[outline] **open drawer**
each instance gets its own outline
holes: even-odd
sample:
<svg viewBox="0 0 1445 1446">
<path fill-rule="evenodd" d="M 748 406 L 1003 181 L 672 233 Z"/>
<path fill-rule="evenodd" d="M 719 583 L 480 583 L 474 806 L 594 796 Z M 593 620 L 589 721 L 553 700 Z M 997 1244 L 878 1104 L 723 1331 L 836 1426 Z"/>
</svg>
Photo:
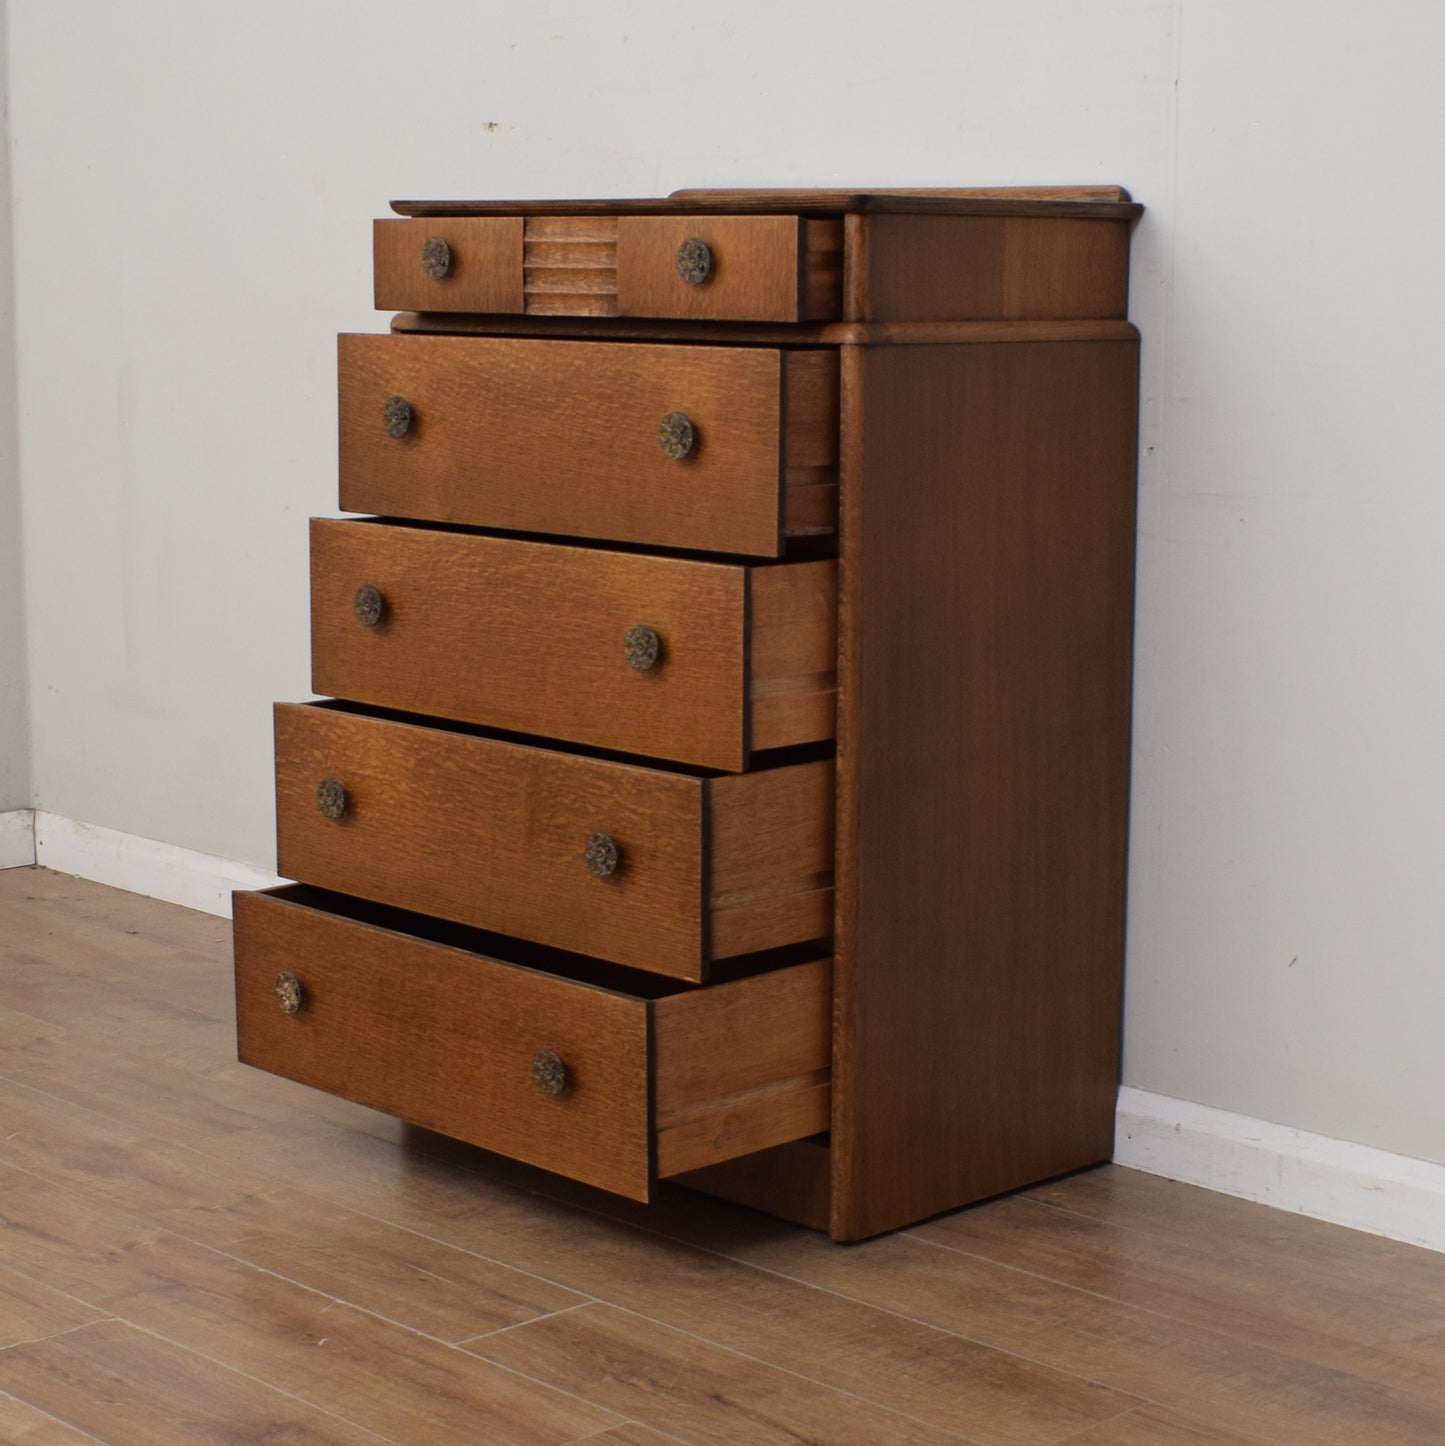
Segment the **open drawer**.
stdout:
<svg viewBox="0 0 1445 1446">
<path fill-rule="evenodd" d="M 234 898 L 238 1056 L 246 1063 L 583 1182 L 645 1202 L 655 1181 L 828 1129 L 832 961 L 817 955 L 700 989 L 499 938 L 299 885 Z"/>
</svg>

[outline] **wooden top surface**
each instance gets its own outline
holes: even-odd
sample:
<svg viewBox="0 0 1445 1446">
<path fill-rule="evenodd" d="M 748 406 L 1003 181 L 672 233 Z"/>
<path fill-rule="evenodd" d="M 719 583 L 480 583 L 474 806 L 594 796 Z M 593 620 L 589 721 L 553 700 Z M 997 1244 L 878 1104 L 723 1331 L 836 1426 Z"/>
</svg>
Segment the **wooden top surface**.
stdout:
<svg viewBox="0 0 1445 1446">
<path fill-rule="evenodd" d="M 675 191 L 665 198 L 549 200 L 393 200 L 391 209 L 404 216 L 569 215 L 692 214 L 713 211 L 733 213 L 781 213 L 811 215 L 895 212 L 992 215 L 1066 215 L 1089 219 L 1132 220 L 1144 212 L 1121 186 L 1100 185 L 947 189 L 937 188 L 827 189 L 687 189 Z"/>
</svg>

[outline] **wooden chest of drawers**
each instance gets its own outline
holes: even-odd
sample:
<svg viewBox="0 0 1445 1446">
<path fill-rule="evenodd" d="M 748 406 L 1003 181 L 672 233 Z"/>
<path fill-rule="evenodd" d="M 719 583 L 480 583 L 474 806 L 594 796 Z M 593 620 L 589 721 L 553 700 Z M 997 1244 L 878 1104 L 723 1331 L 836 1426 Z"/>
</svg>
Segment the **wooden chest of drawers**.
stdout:
<svg viewBox="0 0 1445 1446">
<path fill-rule="evenodd" d="M 1138 336 L 1125 320 L 1129 228 L 1140 209 L 1115 187 L 987 192 L 686 192 L 651 202 L 399 203 L 374 232 L 376 305 L 399 311 L 389 335 L 340 338 L 340 503 L 372 519 L 312 522 L 313 688 L 336 701 L 276 707 L 278 863 L 298 885 L 236 899 L 237 1024 L 243 1060 L 638 1200 L 672 1177 L 853 1240 L 1110 1156 L 1117 1083 L 1127 808 Z"/>
</svg>

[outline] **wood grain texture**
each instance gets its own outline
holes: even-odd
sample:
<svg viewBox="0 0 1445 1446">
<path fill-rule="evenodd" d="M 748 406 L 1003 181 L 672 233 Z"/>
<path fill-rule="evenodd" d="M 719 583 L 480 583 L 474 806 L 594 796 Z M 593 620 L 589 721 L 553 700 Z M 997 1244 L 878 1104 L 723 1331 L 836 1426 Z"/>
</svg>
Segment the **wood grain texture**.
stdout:
<svg viewBox="0 0 1445 1446">
<path fill-rule="evenodd" d="M 825 937 L 831 932 L 833 901 L 833 813 L 834 767 L 831 759 L 711 779 L 709 784 L 711 857 L 710 910 L 712 958 L 722 958 Z"/>
<path fill-rule="evenodd" d="M 830 536 L 836 533 L 838 509 L 839 387 L 838 356 L 835 350 L 799 349 L 783 353 L 785 429 L 784 440 L 784 480 L 781 529 L 785 537 Z"/>
<path fill-rule="evenodd" d="M 1110 185 L 971 188 L 877 188 L 679 189 L 665 198 L 544 201 L 393 200 L 390 207 L 401 215 L 451 215 L 522 214 L 533 215 L 650 214 L 665 215 L 712 210 L 753 214 L 783 213 L 906 212 L 957 214 L 1047 215 L 1056 214 L 1094 216 L 1106 219 L 1139 216 L 1144 208 L 1131 203 L 1127 189 Z"/>
<path fill-rule="evenodd" d="M 250 1188 L 218 1203 L 157 1212 L 155 1220 L 172 1232 L 306 1288 L 339 1299 L 425 1335 L 453 1343 L 579 1305 L 588 1298 L 530 1274 L 290 1187 L 263 1188 L 253 1182 Z M 246 1080 L 261 1083 L 266 1077 L 245 1068 Z M 294 1099 L 296 1090 L 275 1080 Z"/>
<path fill-rule="evenodd" d="M 658 1175 L 664 1178 L 815 1133 L 827 1127 L 831 1032 L 831 971 L 827 960 L 660 998 L 653 1004 L 654 1072 Z"/>
<path fill-rule="evenodd" d="M 834 1235 L 854 1239 L 1109 1157 L 1117 1081 L 1129 747 L 1137 353 L 1129 344 L 858 350 L 844 356 L 844 408 L 853 420 L 844 442 L 838 818 L 839 846 L 833 1142 Z"/>
<path fill-rule="evenodd" d="M 279 704 L 276 710 L 278 869 L 287 877 L 415 911 L 679 977 L 700 979 L 704 969 L 703 779 L 335 710 Z M 610 878 L 594 878 L 583 861 L 588 838 L 606 832 L 620 848 L 621 864 Z M 317 808 L 316 787 L 324 777 L 339 778 L 348 792 L 347 812 L 339 821 L 326 818 Z"/>
<path fill-rule="evenodd" d="M 816 1139 L 803 1139 L 675 1177 L 676 1182 L 826 1234 L 831 1216 L 831 1155 L 826 1141 Z"/>
<path fill-rule="evenodd" d="M 776 345 L 815 348 L 941 344 L 1137 340 L 1139 333 L 1130 322 L 1110 319 L 954 321 L 950 322 L 845 320 L 839 322 L 794 324 L 681 322 L 642 318 L 609 320 L 528 316 L 477 317 L 407 312 L 391 318 L 392 334 L 570 339 L 633 340 L 666 343 L 677 342 Z M 864 218 L 849 218 L 861 225 Z"/>
<path fill-rule="evenodd" d="M 898 1446 L 959 1441 L 955 1435 L 882 1409 L 849 1394 L 782 1372 L 771 1366 L 604 1305 L 594 1305 L 470 1344 L 478 1354 L 563 1390 L 587 1390 L 606 1407 L 693 1442 L 716 1446 L 789 1446 L 826 1441 L 829 1446 Z"/>
<path fill-rule="evenodd" d="M 1106 1385 L 1209 1427 L 1227 1442 L 1237 1435 L 1296 1446 L 1357 1446 L 1363 1442 L 1435 1446 L 1445 1417 L 1445 1372 L 1420 1367 L 1404 1385 L 1377 1376 L 1378 1355 L 1362 1348 L 1350 1373 L 1294 1357 L 1286 1345 L 1262 1346 L 1185 1317 L 1128 1306 L 1054 1280 L 922 1240 L 908 1232 L 889 1235 L 841 1251 L 809 1235 L 759 1235 L 745 1244 L 733 1238 L 734 1253 L 757 1265 L 904 1315 Z M 1421 1251 L 1416 1264 L 1438 1293 L 1442 1258 Z M 1110 1440 L 1106 1425 L 1094 1439 Z M 1359 1302 L 1368 1309 L 1368 1291 Z"/>
<path fill-rule="evenodd" d="M 278 865 L 282 875 L 329 889 L 683 979 L 702 981 L 707 961 L 824 937 L 831 904 L 831 764 L 793 764 L 752 774 L 705 777 L 546 749 L 323 706 L 276 705 Z M 622 861 L 610 877 L 594 878 L 583 860 L 588 839 L 601 831 L 615 840 Z M 343 818 L 329 820 L 317 808 L 316 785 L 328 776 L 341 781 L 349 798 Z"/>
<path fill-rule="evenodd" d="M 293 888 L 235 898 L 237 1036 L 242 1061 L 525 1162 L 640 1200 L 650 1198 L 653 1099 L 661 1173 L 675 1173 L 817 1132 L 827 1123 L 829 971 L 826 959 L 654 1002 L 409 935 L 328 910 L 324 896 Z M 542 1095 L 532 1077 L 532 1060 L 539 1050 L 553 1050 L 567 1067 L 566 1088 L 557 1096 Z M 272 986 L 282 969 L 297 975 L 304 993 L 301 1008 L 290 1016 L 278 1008 Z"/>
<path fill-rule="evenodd" d="M 237 1032 L 242 1061 L 464 1140 L 638 1199 L 648 1199 L 651 1176 L 647 1003 L 339 917 L 274 894 L 242 894 L 235 904 Z M 567 1087 L 557 1096 L 542 1095 L 531 1078 L 534 1054 L 554 1050 L 567 1066 Z M 302 1008 L 291 1016 L 278 1009 L 272 986 L 280 970 L 295 972 L 304 990 Z"/>
<path fill-rule="evenodd" d="M 60 1334 L 100 1318 L 102 1313 L 74 1298 L 53 1290 L 0 1265 L 0 1349 L 28 1341 Z"/>
<path fill-rule="evenodd" d="M 696 320 L 791 321 L 835 318 L 839 313 L 842 244 L 834 223 L 804 221 L 797 216 L 700 214 L 688 216 L 624 216 L 617 221 L 618 311 L 620 315 Z M 688 240 L 700 240 L 710 249 L 711 269 L 705 280 L 694 286 L 683 279 L 676 264 L 680 247 Z"/>
<path fill-rule="evenodd" d="M 647 1427 L 633 1423 L 586 1438 L 586 1443 L 578 1443 L 578 1446 L 675 1446 L 678 1438 L 659 1434 Z"/>
<path fill-rule="evenodd" d="M 1445 1357 L 1445 1316 L 1438 1307 L 1422 1309 L 1418 1298 L 1381 1295 L 1362 1302 L 1361 1281 L 1305 1273 L 1297 1280 L 1272 1279 L 1267 1262 L 1256 1253 L 1227 1245 L 1200 1245 L 1142 1234 L 1121 1239 L 1113 1226 L 1026 1198 L 998 1201 L 989 1211 L 949 1216 L 916 1228 L 919 1238 L 1071 1285 L 1096 1295 L 1200 1325 L 1326 1369 L 1349 1371 L 1368 1361 L 1372 1378 L 1387 1388 L 1418 1395 L 1432 1391 L 1431 1380 L 1439 1381 L 1437 1396 L 1445 1423 L 1445 1380 L 1437 1376 Z"/>
<path fill-rule="evenodd" d="M 376 220 L 373 224 L 374 304 L 380 310 L 486 313 L 515 313 L 523 311 L 522 264 L 523 224 L 519 217 L 477 217 L 418 220 Z M 444 277 L 433 279 L 422 268 L 422 247 L 432 237 L 444 241 L 450 249 L 450 265 Z"/>
<path fill-rule="evenodd" d="M 970 320 L 1121 319 L 1126 315 L 1130 223 L 1048 217 L 875 216 L 864 219 L 858 228 L 864 239 L 865 255 L 850 274 L 862 284 L 862 294 L 853 296 L 849 316 L 860 321 L 957 323 Z"/>
<path fill-rule="evenodd" d="M 311 526 L 312 688 L 321 694 L 719 769 L 741 771 L 752 747 L 768 748 L 831 738 L 834 729 L 836 570 L 830 562 L 806 563 L 761 569 L 368 523 L 313 519 Z M 629 666 L 623 645 L 630 628 L 649 626 L 661 641 L 660 661 L 644 672 Z M 380 624 L 362 626 L 352 604 L 362 583 L 377 586 L 385 601 Z"/>
<path fill-rule="evenodd" d="M 836 731 L 837 622 L 837 564 L 833 560 L 749 569 L 749 610 L 748 693 L 750 705 L 750 746 L 765 749 L 833 737 Z"/>
<path fill-rule="evenodd" d="M 93 1443 L 96 1438 L 85 1435 L 50 1416 L 0 1390 L 0 1437 L 10 1446 L 83 1446 L 87 1442 Z"/>
<path fill-rule="evenodd" d="M 1143 1406 L 1068 1438 L 1068 1446 L 1260 1446 L 1269 1441 L 1279 1439 L 1271 1435 L 1263 1436 L 1222 1429 L 1218 1424 L 1197 1418 L 1189 1419 L 1176 1412 L 1153 1406 Z"/>
<path fill-rule="evenodd" d="M 0 1377 L 7 1389 L 97 1440 L 120 1446 L 195 1446 L 196 1442 L 283 1441 L 300 1446 L 356 1446 L 381 1440 L 378 1436 L 126 1323 L 107 1320 L 55 1338 L 0 1351 Z"/>
<path fill-rule="evenodd" d="M 817 485 L 815 453 L 796 461 L 784 435 L 783 418 L 807 438 L 828 432 L 807 407 L 817 388 L 785 396 L 789 371 L 777 352 L 736 348 L 607 345 L 486 338 L 357 335 L 340 337 L 340 497 L 343 510 L 508 529 L 766 556 L 780 551 L 783 466 L 810 466 L 804 481 Z M 659 446 L 658 423 L 673 411 L 685 414 L 695 427 L 694 451 L 678 462 Z M 399 440 L 382 430 L 382 408 L 390 396 L 405 396 L 412 408 L 412 429 Z"/>
<path fill-rule="evenodd" d="M 164 1230 L 35 1181 L 6 1177 L 7 1204 L 14 1195 L 15 1239 L 28 1269 L 57 1284 L 82 1285 L 95 1304 L 183 1358 L 192 1352 L 207 1372 L 238 1375 L 261 1398 L 281 1391 L 299 1411 L 303 1402 L 345 1424 L 395 1440 L 499 1440 L 524 1446 L 557 1446 L 619 1422 L 617 1415 L 489 1366 L 467 1353 Z M 172 1403 L 184 1410 L 188 1383 L 184 1369 L 169 1387 Z M 178 1440 L 235 1440 L 198 1433 Z M 98 1327 L 86 1327 L 56 1340 L 72 1340 Z M 152 1368 L 164 1378 L 168 1368 L 163 1356 Z M 140 1441 L 168 1439 L 138 1435 Z"/>
<path fill-rule="evenodd" d="M 1125 1446 L 1438 1444 L 1445 1359 L 1437 1355 L 1445 1256 L 1111 1166 L 1034 1188 L 1021 1197 L 1099 1227 L 1046 1231 L 1031 1245 L 1015 1199 L 970 1209 L 969 1245 L 1015 1252 L 1016 1266 L 906 1233 L 842 1249 L 815 1235 L 670 1185 L 646 1208 L 419 1131 L 239 1065 L 228 1057 L 229 943 L 221 920 L 37 869 L 0 872 L 0 1019 L 6 1074 L 40 1067 L 58 1087 L 67 1057 L 86 1078 L 90 1108 L 8 1084 L 0 1098 L 0 1177 L 6 1269 L 123 1318 L 150 1337 L 245 1373 L 243 1407 L 308 1390 L 391 1439 L 425 1439 L 426 1428 L 476 1440 L 498 1394 L 527 1383 L 445 1370 L 456 1348 L 414 1333 L 542 1304 L 484 1272 L 491 1261 L 547 1290 L 587 1295 L 716 1347 L 708 1369 L 732 1353 L 963 1437 L 1009 1446 Z M 526 1395 L 497 1435 L 526 1441 L 538 1418 L 555 1423 L 561 1439 L 631 1440 L 598 1404 L 595 1426 L 565 1416 L 582 1403 Z M 110 1402 L 135 1396 L 78 1350 L 66 1383 L 75 1407 L 120 1432 Z M 11 1394 L 0 1394 L 0 1438 L 44 1446 L 80 1436 Z M 136 1392 L 186 1396 L 161 1354 L 148 1359 Z M 711 1380 L 742 1419 L 756 1402 L 746 1373 Z M 1265 1346 L 1249 1334 L 1270 1307 L 1282 1322 L 1278 1340 Z M 1340 1353 L 1333 1368 L 1298 1354 L 1324 1335 Z M 634 1345 L 650 1373 L 670 1358 L 644 1335 Z M 130 1440 L 165 1443 L 167 1423 L 145 1419 Z M 827 1151 L 809 1140 L 762 1157 Z M 1148 1307 L 1095 1291 L 1100 1285 L 1151 1301 Z M 377 1250 L 376 1282 L 362 1278 L 367 1249 Z M 448 1425 L 430 1426 L 440 1396 Z"/>
<path fill-rule="evenodd" d="M 613 316 L 617 315 L 617 219 L 603 216 L 565 217 L 528 216 L 524 221 L 522 253 L 524 308 L 529 315 Z"/>
</svg>

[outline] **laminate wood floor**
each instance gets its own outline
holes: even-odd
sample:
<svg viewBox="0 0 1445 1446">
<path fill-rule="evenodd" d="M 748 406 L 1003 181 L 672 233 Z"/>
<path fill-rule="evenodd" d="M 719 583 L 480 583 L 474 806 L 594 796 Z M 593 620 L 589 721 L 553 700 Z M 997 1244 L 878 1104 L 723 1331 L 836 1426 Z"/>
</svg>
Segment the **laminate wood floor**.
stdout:
<svg viewBox="0 0 1445 1446">
<path fill-rule="evenodd" d="M 677 1188 L 644 1210 L 239 1066 L 234 1059 L 228 922 L 44 871 L 0 872 L 0 1441 L 19 1443 L 532 1443 L 616 1446 L 976 1442 L 1012 1446 L 1180 1446 L 1207 1442 L 1369 1446 L 1445 1442 L 1445 1257 L 1114 1167 L 1104 1167 L 852 1247 Z"/>
</svg>

